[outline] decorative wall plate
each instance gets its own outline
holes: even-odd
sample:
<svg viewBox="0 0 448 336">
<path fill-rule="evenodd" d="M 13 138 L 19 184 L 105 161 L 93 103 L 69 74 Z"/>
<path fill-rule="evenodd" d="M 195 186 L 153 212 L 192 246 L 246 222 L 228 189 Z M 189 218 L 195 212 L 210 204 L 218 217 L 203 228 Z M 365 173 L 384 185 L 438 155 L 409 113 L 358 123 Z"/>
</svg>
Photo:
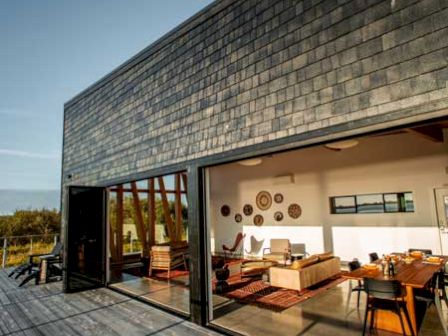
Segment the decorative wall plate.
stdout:
<svg viewBox="0 0 448 336">
<path fill-rule="evenodd" d="M 238 213 L 237 213 L 234 218 L 236 219 L 234 220 L 238 223 L 240 223 L 242 220 L 242 215 Z"/>
<path fill-rule="evenodd" d="M 256 197 L 256 201 L 257 207 L 261 210 L 268 210 L 270 207 L 272 203 L 272 198 L 269 192 L 265 191 L 262 191 L 258 193 Z"/>
<path fill-rule="evenodd" d="M 261 226 L 263 224 L 264 220 L 263 216 L 258 214 L 256 215 L 255 215 L 253 220 L 254 224 L 254 225 L 259 226 Z"/>
<path fill-rule="evenodd" d="M 253 209 L 252 205 L 248 204 L 245 204 L 243 208 L 243 211 L 244 215 L 248 216 L 252 215 L 253 211 Z"/>
<path fill-rule="evenodd" d="M 227 205 L 223 205 L 221 208 L 221 215 L 225 217 L 229 216 L 230 212 L 230 207 Z"/>
<path fill-rule="evenodd" d="M 302 213 L 302 210 L 299 204 L 294 203 L 290 205 L 289 205 L 288 209 L 288 213 L 291 218 L 296 219 L 300 217 Z"/>
<path fill-rule="evenodd" d="M 274 195 L 274 199 L 275 203 L 282 203 L 283 201 L 283 195 L 281 193 L 277 193 Z"/>
<path fill-rule="evenodd" d="M 283 218 L 284 217 L 282 212 L 278 211 L 279 212 L 275 212 L 274 215 L 274 219 L 277 221 L 281 221 Z"/>
</svg>

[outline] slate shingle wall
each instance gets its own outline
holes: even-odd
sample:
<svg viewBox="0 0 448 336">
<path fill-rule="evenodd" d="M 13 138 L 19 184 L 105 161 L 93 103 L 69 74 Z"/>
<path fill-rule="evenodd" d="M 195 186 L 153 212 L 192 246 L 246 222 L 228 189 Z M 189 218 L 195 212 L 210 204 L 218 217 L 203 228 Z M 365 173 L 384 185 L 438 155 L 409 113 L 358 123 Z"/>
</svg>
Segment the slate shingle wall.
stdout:
<svg viewBox="0 0 448 336">
<path fill-rule="evenodd" d="M 352 121 L 355 128 L 357 121 L 368 117 L 405 111 L 406 116 L 427 114 L 448 108 L 448 1 L 444 0 L 323 0 L 224 0 L 216 3 L 205 12 L 168 36 L 169 43 L 155 45 L 138 57 L 139 62 L 132 62 L 68 102 L 65 107 L 63 176 L 71 173 L 75 184 L 94 184 L 163 166 Z"/>
</svg>

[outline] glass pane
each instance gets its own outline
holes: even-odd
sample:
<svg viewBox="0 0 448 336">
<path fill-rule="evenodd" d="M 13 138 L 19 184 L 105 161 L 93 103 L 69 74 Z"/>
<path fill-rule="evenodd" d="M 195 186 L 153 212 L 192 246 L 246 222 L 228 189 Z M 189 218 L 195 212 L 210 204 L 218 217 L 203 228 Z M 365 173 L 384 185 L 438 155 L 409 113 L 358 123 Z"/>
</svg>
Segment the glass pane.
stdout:
<svg viewBox="0 0 448 336">
<path fill-rule="evenodd" d="M 405 211 L 408 212 L 414 212 L 415 210 L 413 199 L 413 194 L 411 193 L 406 193 L 404 194 L 405 204 Z"/>
<path fill-rule="evenodd" d="M 356 212 L 356 208 L 355 197 L 351 196 L 347 197 L 334 197 L 333 200 L 333 213 L 338 214 L 350 213 L 354 213 Z"/>
<path fill-rule="evenodd" d="M 372 194 L 370 195 L 364 195 L 356 196 L 357 208 L 357 212 L 360 213 L 379 213 L 384 212 L 383 194 Z"/>
<path fill-rule="evenodd" d="M 387 212 L 399 212 L 399 199 L 397 194 L 384 194 L 385 210 Z"/>
</svg>

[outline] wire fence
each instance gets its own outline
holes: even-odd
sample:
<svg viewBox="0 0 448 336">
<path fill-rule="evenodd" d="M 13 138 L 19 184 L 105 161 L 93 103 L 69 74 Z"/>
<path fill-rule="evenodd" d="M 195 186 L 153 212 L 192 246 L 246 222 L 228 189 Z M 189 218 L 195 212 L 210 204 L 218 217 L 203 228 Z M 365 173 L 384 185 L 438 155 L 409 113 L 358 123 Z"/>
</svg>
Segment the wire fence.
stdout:
<svg viewBox="0 0 448 336">
<path fill-rule="evenodd" d="M 4 268 L 18 265 L 26 262 L 30 254 L 42 254 L 49 253 L 53 248 L 59 238 L 59 234 L 45 234 L 43 235 L 30 235 L 18 236 L 0 237 L 0 242 L 2 243 L 0 253 L 1 266 Z"/>
</svg>

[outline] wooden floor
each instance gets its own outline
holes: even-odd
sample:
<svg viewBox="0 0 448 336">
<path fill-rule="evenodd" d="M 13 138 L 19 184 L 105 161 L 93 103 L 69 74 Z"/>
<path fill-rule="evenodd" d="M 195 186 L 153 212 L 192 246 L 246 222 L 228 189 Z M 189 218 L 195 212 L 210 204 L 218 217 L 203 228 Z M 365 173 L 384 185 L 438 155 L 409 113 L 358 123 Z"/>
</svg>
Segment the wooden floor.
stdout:
<svg viewBox="0 0 448 336">
<path fill-rule="evenodd" d="M 7 277 L 7 270 L 0 270 L 0 335 L 121 335 L 218 335 L 218 334 L 140 302 L 105 288 L 73 294 L 62 294 L 61 289 L 61 282 L 36 286 L 32 283 L 27 285 L 23 288 L 18 288 L 18 281 Z"/>
</svg>

